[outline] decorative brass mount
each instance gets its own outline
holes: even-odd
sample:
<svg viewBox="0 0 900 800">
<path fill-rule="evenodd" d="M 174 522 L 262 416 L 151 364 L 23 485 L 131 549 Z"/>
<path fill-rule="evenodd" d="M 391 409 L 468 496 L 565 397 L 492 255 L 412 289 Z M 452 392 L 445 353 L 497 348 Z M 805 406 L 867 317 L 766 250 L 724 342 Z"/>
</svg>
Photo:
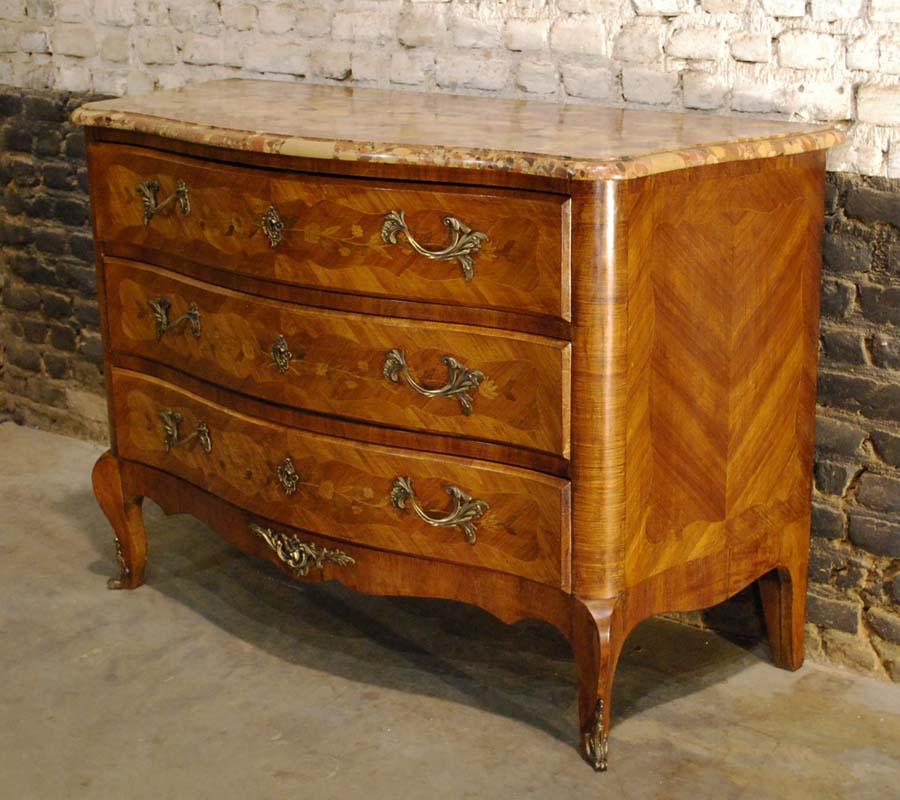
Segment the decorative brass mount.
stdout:
<svg viewBox="0 0 900 800">
<path fill-rule="evenodd" d="M 206 423 L 202 421 L 198 422 L 197 426 L 194 432 L 185 437 L 180 437 L 179 427 L 183 417 L 181 413 L 173 411 L 160 411 L 159 416 L 162 421 L 164 429 L 164 448 L 167 453 L 176 447 L 185 446 L 194 439 L 198 440 L 204 453 L 209 454 L 212 449 L 210 432 Z"/>
<path fill-rule="evenodd" d="M 289 496 L 295 493 L 297 489 L 300 477 L 296 471 L 291 458 L 287 457 L 276 468 L 276 476 L 285 494 Z"/>
<path fill-rule="evenodd" d="M 471 281 L 474 275 L 473 257 L 488 238 L 487 234 L 472 229 L 455 217 L 445 217 L 443 221 L 450 231 L 452 238 L 450 244 L 442 250 L 430 250 L 418 243 L 411 234 L 405 220 L 405 212 L 401 210 L 392 210 L 385 215 L 381 231 L 382 240 L 389 244 L 398 244 L 397 238 L 400 233 L 404 234 L 408 243 L 418 253 L 430 259 L 444 261 L 456 259 L 460 265 L 466 280 Z"/>
<path fill-rule="evenodd" d="M 285 374 L 289 368 L 290 362 L 293 357 L 285 338 L 283 335 L 279 335 L 271 347 L 271 356 L 276 367 L 281 374 Z"/>
<path fill-rule="evenodd" d="M 608 764 L 608 735 L 604 723 L 604 699 L 598 699 L 596 704 L 594 720 L 591 730 L 584 734 L 584 748 L 586 758 L 596 771 L 606 771 Z"/>
<path fill-rule="evenodd" d="M 270 205 L 263 215 L 261 219 L 260 225 L 272 248 L 276 248 L 283 239 L 284 229 L 284 224 L 275 207 Z"/>
<path fill-rule="evenodd" d="M 201 334 L 200 313 L 196 303 L 191 303 L 186 312 L 173 320 L 169 321 L 169 312 L 171 308 L 171 303 L 168 299 L 161 297 L 149 302 L 156 326 L 156 337 L 159 341 L 166 332 L 177 327 L 184 322 L 189 322 L 193 335 L 198 338 Z"/>
<path fill-rule="evenodd" d="M 446 487 L 447 492 L 453 500 L 455 507 L 445 516 L 431 516 L 419 505 L 414 492 L 411 478 L 398 476 L 393 482 L 390 497 L 391 505 L 402 510 L 407 510 L 407 503 L 421 520 L 434 527 L 458 527 L 463 533 L 468 543 L 474 545 L 476 540 L 477 521 L 491 508 L 487 502 L 473 499 L 461 489 L 452 485 Z"/>
<path fill-rule="evenodd" d="M 188 187 L 182 180 L 177 181 L 175 192 L 161 202 L 157 202 L 157 197 L 160 187 L 158 180 L 154 179 L 149 179 L 137 184 L 136 189 L 141 198 L 143 206 L 143 225 L 148 225 L 154 216 L 171 202 L 176 202 L 176 206 L 183 217 L 187 216 L 191 210 Z"/>
<path fill-rule="evenodd" d="M 416 382 L 410 374 L 404 350 L 392 349 L 387 355 L 383 368 L 384 378 L 399 384 L 401 375 L 414 391 L 426 397 L 457 397 L 464 415 L 471 415 L 473 408 L 473 400 L 467 392 L 477 390 L 485 375 L 482 371 L 468 369 L 455 358 L 447 355 L 440 360 L 448 367 L 448 383 L 441 387 L 429 389 Z"/>
<path fill-rule="evenodd" d="M 311 542 L 303 542 L 298 537 L 254 524 L 249 524 L 250 530 L 261 537 L 275 553 L 277 557 L 297 575 L 302 577 L 306 576 L 311 568 L 323 568 L 327 562 L 340 566 L 347 566 L 355 564 L 355 559 L 340 550 L 331 550 Z"/>
</svg>

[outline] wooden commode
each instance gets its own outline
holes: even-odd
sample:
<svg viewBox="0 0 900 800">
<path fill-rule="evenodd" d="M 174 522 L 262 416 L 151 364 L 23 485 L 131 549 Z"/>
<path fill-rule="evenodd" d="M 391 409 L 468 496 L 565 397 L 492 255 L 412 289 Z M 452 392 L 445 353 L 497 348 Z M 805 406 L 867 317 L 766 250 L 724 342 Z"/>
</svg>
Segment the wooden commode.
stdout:
<svg viewBox="0 0 900 800">
<path fill-rule="evenodd" d="M 93 470 L 95 493 L 117 536 L 120 572 L 112 588 L 135 588 L 144 581 L 147 544 L 141 517 L 141 498 L 150 496 L 169 513 L 192 513 L 242 550 L 305 580 L 334 580 L 365 593 L 446 598 L 479 605 L 506 621 L 537 617 L 557 627 L 572 643 L 578 670 L 581 746 L 595 768 L 605 769 L 613 673 L 626 635 L 653 614 L 708 607 L 758 580 L 775 664 L 794 670 L 801 664 L 808 547 L 825 151 L 842 137 L 831 128 L 745 119 L 232 79 L 85 105 L 73 117 L 86 128 L 112 445 Z"/>
</svg>

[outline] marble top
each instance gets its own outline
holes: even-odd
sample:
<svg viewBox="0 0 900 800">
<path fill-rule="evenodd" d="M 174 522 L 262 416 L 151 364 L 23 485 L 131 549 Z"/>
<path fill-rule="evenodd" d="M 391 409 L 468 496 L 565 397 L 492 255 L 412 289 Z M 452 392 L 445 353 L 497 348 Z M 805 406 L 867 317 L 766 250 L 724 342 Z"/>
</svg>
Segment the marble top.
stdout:
<svg viewBox="0 0 900 800">
<path fill-rule="evenodd" d="M 76 124 L 132 131 L 220 147 L 312 158 L 494 170 L 579 180 L 626 179 L 700 165 L 799 153 L 827 148 L 843 141 L 843 133 L 831 126 L 789 123 L 738 116 L 714 116 L 695 112 L 676 113 L 530 101 L 266 81 L 232 79 L 190 85 L 183 88 L 90 103 L 75 111 L 72 118 Z"/>
</svg>

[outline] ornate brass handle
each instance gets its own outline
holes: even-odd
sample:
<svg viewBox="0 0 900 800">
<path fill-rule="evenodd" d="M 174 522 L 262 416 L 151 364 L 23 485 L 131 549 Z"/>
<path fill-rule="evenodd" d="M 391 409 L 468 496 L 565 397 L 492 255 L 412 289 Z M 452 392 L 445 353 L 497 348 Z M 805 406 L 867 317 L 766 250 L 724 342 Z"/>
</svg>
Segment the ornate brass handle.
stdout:
<svg viewBox="0 0 900 800">
<path fill-rule="evenodd" d="M 149 179 L 138 184 L 136 189 L 142 200 L 143 206 L 143 221 L 145 226 L 149 224 L 152 219 L 156 214 L 170 203 L 175 202 L 178 209 L 182 216 L 187 216 L 191 211 L 188 186 L 182 180 L 177 181 L 175 192 L 159 203 L 156 198 L 160 188 L 159 180 Z"/>
<path fill-rule="evenodd" d="M 429 250 L 417 242 L 411 234 L 405 220 L 405 213 L 401 210 L 392 210 L 385 215 L 381 232 L 382 240 L 389 244 L 397 244 L 398 234 L 403 233 L 411 247 L 418 253 L 430 259 L 444 261 L 456 259 L 462 268 L 466 281 L 471 281 L 474 275 L 473 256 L 488 239 L 486 234 L 472 229 L 455 217 L 445 217 L 443 221 L 450 231 L 452 238 L 450 244 L 442 250 Z"/>
<path fill-rule="evenodd" d="M 290 496 L 296 492 L 298 485 L 300 476 L 296 471 L 291 458 L 287 456 L 283 462 L 276 467 L 276 476 L 285 495 Z"/>
<path fill-rule="evenodd" d="M 468 543 L 475 545 L 477 522 L 490 508 L 487 502 L 473 499 L 461 489 L 451 485 L 446 487 L 447 492 L 453 500 L 454 508 L 444 516 L 430 516 L 419 504 L 414 494 L 411 477 L 396 477 L 393 482 L 390 497 L 391 505 L 402 510 L 407 510 L 407 503 L 421 520 L 434 527 L 458 527 L 463 533 Z"/>
<path fill-rule="evenodd" d="M 416 382 L 410 375 L 404 350 L 394 349 L 388 353 L 383 366 L 384 378 L 399 384 L 401 376 L 414 391 L 426 397 L 456 397 L 460 404 L 462 413 L 467 416 L 472 413 L 473 401 L 468 392 L 477 390 L 485 376 L 482 371 L 468 369 L 452 356 L 446 355 L 440 360 L 448 367 L 448 383 L 441 387 L 429 389 Z"/>
<path fill-rule="evenodd" d="M 249 524 L 250 530 L 262 538 L 275 553 L 277 557 L 291 569 L 298 576 L 306 576 L 311 568 L 323 568 L 327 562 L 341 566 L 347 566 L 355 564 L 355 559 L 338 549 L 331 550 L 311 542 L 303 542 L 298 537 L 254 524 Z"/>
<path fill-rule="evenodd" d="M 179 427 L 183 418 L 181 413 L 172 411 L 162 411 L 158 413 L 162 421 L 164 429 L 164 450 L 169 453 L 173 448 L 184 446 L 197 438 L 204 453 L 209 454 L 213 448 L 209 429 L 206 423 L 202 421 L 198 422 L 197 426 L 194 432 L 182 438 L 179 431 Z"/>
<path fill-rule="evenodd" d="M 189 322 L 193 335 L 198 338 L 201 334 L 199 309 L 195 303 L 190 304 L 187 311 L 173 320 L 168 319 L 171 303 L 168 299 L 161 297 L 148 302 L 156 323 L 156 337 L 159 341 L 167 331 L 177 327 L 184 322 Z"/>
<path fill-rule="evenodd" d="M 274 206 L 270 205 L 261 218 L 260 227 L 267 238 L 272 248 L 276 248 L 283 239 L 284 228 L 284 224 Z"/>
<path fill-rule="evenodd" d="M 283 335 L 279 335 L 271 348 L 271 354 L 273 362 L 278 370 L 282 375 L 286 373 L 289 368 L 290 362 L 293 357 L 285 338 Z"/>
</svg>

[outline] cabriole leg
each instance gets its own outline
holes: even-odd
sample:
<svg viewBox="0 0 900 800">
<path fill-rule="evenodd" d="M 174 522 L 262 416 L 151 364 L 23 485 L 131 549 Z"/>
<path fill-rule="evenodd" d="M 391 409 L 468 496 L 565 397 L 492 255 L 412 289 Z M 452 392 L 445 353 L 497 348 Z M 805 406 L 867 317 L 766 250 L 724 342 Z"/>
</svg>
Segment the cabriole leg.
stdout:
<svg viewBox="0 0 900 800">
<path fill-rule="evenodd" d="M 622 622 L 615 600 L 586 601 L 575 599 L 573 604 L 571 640 L 579 679 L 579 716 L 582 748 L 585 757 L 597 771 L 605 771 L 607 767 L 608 736 L 610 728 L 613 677 L 623 641 Z"/>
<path fill-rule="evenodd" d="M 116 537 L 116 548 L 119 565 L 118 577 L 109 579 L 108 584 L 109 589 L 134 589 L 144 583 L 147 549 L 146 537 L 141 508 L 143 497 L 130 495 L 124 487 L 119 461 L 107 450 L 96 463 L 92 475 L 93 488 L 98 503 L 112 526 Z"/>
<path fill-rule="evenodd" d="M 758 582 L 772 655 L 775 665 L 783 669 L 796 670 L 802 665 L 804 657 L 804 633 L 807 580 L 807 565 L 805 561 L 791 566 L 780 567 L 764 575 Z"/>
</svg>

